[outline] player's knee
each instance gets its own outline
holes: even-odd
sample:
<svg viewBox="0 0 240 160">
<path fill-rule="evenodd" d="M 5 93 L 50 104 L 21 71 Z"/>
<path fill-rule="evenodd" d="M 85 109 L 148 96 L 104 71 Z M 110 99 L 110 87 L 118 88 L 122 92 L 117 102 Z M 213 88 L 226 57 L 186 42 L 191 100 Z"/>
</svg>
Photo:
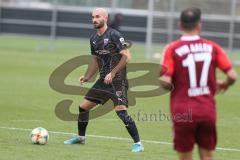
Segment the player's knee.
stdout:
<svg viewBox="0 0 240 160">
<path fill-rule="evenodd" d="M 204 156 L 206 157 L 202 157 L 201 160 L 213 160 L 213 157 L 211 156 Z"/>
<path fill-rule="evenodd" d="M 179 160 L 192 160 L 192 158 L 190 157 L 180 157 Z"/>
<path fill-rule="evenodd" d="M 79 106 L 79 112 L 78 121 L 81 122 L 87 122 L 89 119 L 89 111 L 83 108 L 81 107 L 83 106 Z"/>
<path fill-rule="evenodd" d="M 79 106 L 79 113 L 81 110 L 85 111 L 89 110 L 89 107 L 86 105 L 81 103 Z"/>
<path fill-rule="evenodd" d="M 211 157 L 205 157 L 200 160 L 213 160 L 213 158 Z"/>
<path fill-rule="evenodd" d="M 79 109 L 79 113 L 87 112 L 88 110 L 87 108 L 86 110 L 84 106 L 83 108 L 80 104 Z"/>
<path fill-rule="evenodd" d="M 118 111 L 127 110 L 127 107 L 123 105 L 119 105 L 115 107 L 115 111 L 117 112 Z"/>
<path fill-rule="evenodd" d="M 93 102 L 86 99 L 85 99 L 81 102 L 80 106 L 82 107 L 79 107 L 85 110 L 90 110 L 97 105 L 96 104 L 96 103 Z"/>
<path fill-rule="evenodd" d="M 117 114 L 119 118 L 123 121 L 125 125 L 128 125 L 134 123 L 133 118 L 132 120 L 131 116 L 129 116 L 126 110 L 122 110 L 120 111 L 116 111 Z"/>
</svg>

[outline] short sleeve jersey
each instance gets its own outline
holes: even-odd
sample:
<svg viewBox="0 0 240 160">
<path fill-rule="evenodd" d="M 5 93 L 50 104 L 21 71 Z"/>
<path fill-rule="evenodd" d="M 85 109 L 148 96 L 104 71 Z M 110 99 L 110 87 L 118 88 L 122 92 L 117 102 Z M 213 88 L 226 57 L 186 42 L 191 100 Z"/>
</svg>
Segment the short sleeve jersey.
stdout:
<svg viewBox="0 0 240 160">
<path fill-rule="evenodd" d="M 171 77 L 174 87 L 173 91 L 171 93 L 171 109 L 173 113 L 180 113 L 189 112 L 189 108 L 194 115 L 198 116 L 211 114 L 215 117 L 215 102 L 214 97 L 216 90 L 216 68 L 218 68 L 224 72 L 227 72 L 232 66 L 230 61 L 223 49 L 219 45 L 212 41 L 204 39 L 198 36 L 183 36 L 182 38 L 167 45 L 164 51 L 163 56 L 162 63 L 160 63 L 168 69 L 165 74 Z"/>
<path fill-rule="evenodd" d="M 108 27 L 106 31 L 100 36 L 96 32 L 91 36 L 90 41 L 91 50 L 91 54 L 98 57 L 98 65 L 101 79 L 104 79 L 106 75 L 112 71 L 112 69 L 114 69 L 121 59 L 122 55 L 118 53 L 120 53 L 123 49 L 126 49 L 126 44 L 124 39 L 122 35 L 116 30 Z M 126 67 L 116 74 L 115 79 L 125 79 L 127 78 L 126 73 Z"/>
</svg>

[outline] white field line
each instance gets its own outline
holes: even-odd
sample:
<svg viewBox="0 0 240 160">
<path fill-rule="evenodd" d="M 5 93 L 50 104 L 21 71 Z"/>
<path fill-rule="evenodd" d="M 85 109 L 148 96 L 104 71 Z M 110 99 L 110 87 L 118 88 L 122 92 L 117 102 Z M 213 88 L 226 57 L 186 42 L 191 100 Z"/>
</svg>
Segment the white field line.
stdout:
<svg viewBox="0 0 240 160">
<path fill-rule="evenodd" d="M 21 119 L 23 120 L 9 120 L 12 122 L 44 122 L 46 121 L 40 120 L 27 120 Z"/>
<path fill-rule="evenodd" d="M 117 137 L 108 136 L 94 135 L 87 135 L 87 137 L 99 138 L 104 139 L 118 140 L 125 141 L 131 141 L 133 140 L 129 138 Z M 172 143 L 168 142 L 159 141 L 149 140 L 140 140 L 143 142 L 153 144 L 159 144 L 168 145 L 172 145 Z M 0 127 L 0 129 L 10 130 L 27 131 L 31 131 L 32 129 L 21 128 L 5 127 Z M 225 151 L 240 152 L 240 149 L 234 148 L 217 147 L 216 149 L 218 150 Z M 65 132 L 49 131 L 47 132 L 55 134 L 70 135 L 74 135 L 74 133 Z"/>
</svg>

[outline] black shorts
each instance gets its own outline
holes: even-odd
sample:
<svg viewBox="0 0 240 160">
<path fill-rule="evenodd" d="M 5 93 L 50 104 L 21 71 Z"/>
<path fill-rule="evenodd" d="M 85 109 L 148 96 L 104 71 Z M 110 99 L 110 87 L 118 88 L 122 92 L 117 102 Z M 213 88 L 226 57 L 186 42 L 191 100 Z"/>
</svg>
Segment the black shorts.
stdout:
<svg viewBox="0 0 240 160">
<path fill-rule="evenodd" d="M 128 91 L 128 81 L 126 80 L 115 80 L 110 84 L 105 84 L 103 79 L 100 79 L 96 81 L 96 82 L 92 87 L 87 93 L 85 96 L 85 100 L 86 99 L 97 104 L 103 104 L 107 102 L 110 98 L 113 102 L 115 107 L 116 106 L 121 105 L 128 106 L 127 89 Z"/>
</svg>

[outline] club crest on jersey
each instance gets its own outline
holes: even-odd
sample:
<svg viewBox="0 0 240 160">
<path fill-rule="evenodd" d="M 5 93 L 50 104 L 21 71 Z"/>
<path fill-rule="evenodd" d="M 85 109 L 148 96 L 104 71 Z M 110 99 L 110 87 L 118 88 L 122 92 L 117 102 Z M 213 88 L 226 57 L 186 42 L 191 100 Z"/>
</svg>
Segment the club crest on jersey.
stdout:
<svg viewBox="0 0 240 160">
<path fill-rule="evenodd" d="M 106 45 L 109 41 L 109 39 L 104 39 L 104 45 Z"/>
<path fill-rule="evenodd" d="M 122 91 L 116 91 L 116 93 L 117 97 L 121 97 L 122 95 Z"/>
</svg>

